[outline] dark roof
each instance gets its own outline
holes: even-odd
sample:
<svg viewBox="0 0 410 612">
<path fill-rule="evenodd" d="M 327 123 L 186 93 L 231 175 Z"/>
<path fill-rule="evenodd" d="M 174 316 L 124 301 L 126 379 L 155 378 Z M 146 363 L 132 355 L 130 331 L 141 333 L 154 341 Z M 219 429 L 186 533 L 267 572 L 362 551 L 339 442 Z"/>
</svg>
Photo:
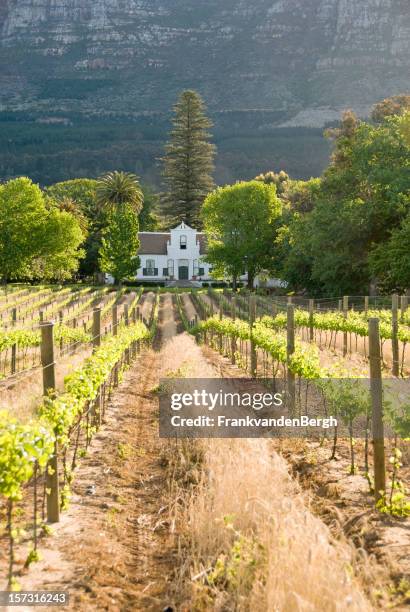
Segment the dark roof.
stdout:
<svg viewBox="0 0 410 612">
<path fill-rule="evenodd" d="M 140 245 L 139 254 L 167 254 L 167 243 L 170 239 L 170 233 L 143 232 L 139 233 Z"/>
<path fill-rule="evenodd" d="M 146 255 L 167 255 L 167 244 L 171 237 L 170 232 L 158 233 L 160 232 L 139 232 L 140 245 L 139 254 Z M 202 233 L 197 232 L 197 240 L 200 245 L 200 255 L 206 254 L 206 236 Z"/>
</svg>

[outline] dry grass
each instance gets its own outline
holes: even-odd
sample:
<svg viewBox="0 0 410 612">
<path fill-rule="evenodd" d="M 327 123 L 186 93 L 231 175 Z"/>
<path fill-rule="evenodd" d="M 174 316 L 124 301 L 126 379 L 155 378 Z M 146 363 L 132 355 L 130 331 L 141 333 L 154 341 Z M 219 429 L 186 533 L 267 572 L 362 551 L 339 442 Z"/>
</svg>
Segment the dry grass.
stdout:
<svg viewBox="0 0 410 612">
<path fill-rule="evenodd" d="M 189 466 L 188 457 L 203 461 L 202 477 L 197 487 L 192 476 L 196 471 L 190 464 L 188 481 L 193 485 L 187 504 L 183 508 L 179 521 L 184 527 L 182 536 L 184 553 L 189 555 L 189 570 L 184 579 L 190 583 L 190 608 L 198 610 L 279 610 L 283 612 L 299 610 L 352 610 L 363 611 L 372 609 L 354 578 L 354 562 L 352 550 L 346 545 L 334 541 L 325 525 L 310 512 L 299 489 L 288 473 L 285 461 L 272 451 L 267 440 L 211 440 L 202 444 L 202 453 L 181 449 L 182 463 Z"/>
<path fill-rule="evenodd" d="M 324 523 L 309 511 L 306 499 L 295 481 L 290 477 L 286 461 L 273 451 L 270 440 L 239 440 L 174 441 L 164 444 L 163 461 L 168 467 L 171 520 L 179 535 L 180 558 L 173 587 L 173 597 L 177 602 L 178 609 L 204 611 L 248 610 L 265 612 L 269 610 L 284 612 L 323 610 L 329 611 L 352 610 L 361 612 L 372 609 L 354 576 L 360 556 L 346 543 L 335 540 Z M 218 376 L 200 350 L 186 334 L 169 341 L 161 352 L 163 375 L 208 378 Z M 360 564 L 360 573 L 364 576 L 365 561 Z"/>
<path fill-rule="evenodd" d="M 188 334 L 184 333 L 170 338 L 166 343 L 161 352 L 161 369 L 160 376 L 167 376 L 170 372 L 181 371 L 181 377 L 194 378 L 214 378 L 216 375 L 214 368 L 205 360 L 200 348 Z"/>
</svg>

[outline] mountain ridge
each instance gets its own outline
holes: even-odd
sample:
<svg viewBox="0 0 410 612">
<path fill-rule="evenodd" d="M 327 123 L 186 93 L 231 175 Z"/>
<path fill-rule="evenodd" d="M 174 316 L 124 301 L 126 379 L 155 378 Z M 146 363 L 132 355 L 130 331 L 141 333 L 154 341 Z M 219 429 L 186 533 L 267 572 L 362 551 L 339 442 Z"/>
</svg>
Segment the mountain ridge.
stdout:
<svg viewBox="0 0 410 612">
<path fill-rule="evenodd" d="M 357 108 L 362 115 L 378 99 L 401 92 L 409 87 L 410 49 L 410 8 L 407 0 L 289 0 L 256 0 L 250 3 L 243 0 L 175 0 L 20 0 L 6 0 L 0 12 L 1 104 L 3 110 L 20 109 L 37 111 L 64 110 L 89 114 L 101 112 L 119 114 L 167 111 L 177 92 L 186 87 L 196 88 L 203 94 L 211 110 L 273 110 L 283 113 L 284 122 L 296 117 L 307 110 L 324 111 L 325 124 L 331 110 L 337 111 L 347 106 Z M 16 77 L 15 89 L 9 84 L 12 76 Z"/>
<path fill-rule="evenodd" d="M 130 169 L 158 187 L 160 180 L 158 162 L 169 125 L 170 111 L 181 89 L 194 88 L 202 94 L 215 125 L 214 139 L 219 151 L 216 163 L 216 181 L 222 183 L 254 176 L 262 171 L 283 168 L 299 179 L 320 174 L 328 160 L 330 146 L 321 136 L 322 127 L 337 122 L 343 109 L 352 108 L 361 116 L 367 116 L 372 105 L 383 98 L 410 91 L 410 0 L 209 0 L 1 0 L 0 15 L 0 178 L 26 173 L 43 184 L 80 175 L 95 175 L 114 168 Z"/>
</svg>

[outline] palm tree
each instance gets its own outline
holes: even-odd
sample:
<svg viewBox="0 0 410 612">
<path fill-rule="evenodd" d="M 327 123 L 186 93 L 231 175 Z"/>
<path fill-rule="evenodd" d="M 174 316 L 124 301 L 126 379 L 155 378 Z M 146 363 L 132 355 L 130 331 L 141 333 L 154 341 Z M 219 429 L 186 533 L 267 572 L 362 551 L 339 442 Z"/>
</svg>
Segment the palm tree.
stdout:
<svg viewBox="0 0 410 612">
<path fill-rule="evenodd" d="M 120 171 L 114 171 L 106 174 L 98 179 L 96 194 L 97 205 L 103 209 L 110 211 L 117 209 L 126 204 L 129 204 L 137 214 L 141 211 L 144 199 L 142 190 L 140 184 L 136 175 Z"/>
</svg>

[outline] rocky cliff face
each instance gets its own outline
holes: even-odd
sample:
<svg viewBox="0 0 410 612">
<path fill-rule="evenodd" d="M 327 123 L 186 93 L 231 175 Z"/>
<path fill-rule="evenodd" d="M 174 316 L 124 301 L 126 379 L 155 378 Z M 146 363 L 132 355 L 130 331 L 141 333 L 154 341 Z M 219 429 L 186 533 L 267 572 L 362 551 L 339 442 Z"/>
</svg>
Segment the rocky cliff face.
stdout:
<svg viewBox="0 0 410 612">
<path fill-rule="evenodd" d="M 167 112 L 180 89 L 190 87 L 200 89 L 212 111 L 274 111 L 277 125 L 321 125 L 335 117 L 340 109 L 349 106 L 363 112 L 377 99 L 410 90 L 410 5 L 408 0 L 0 0 L 0 110 L 27 110 L 46 114 L 78 112 L 86 114 L 131 115 L 150 112 Z"/>
</svg>

